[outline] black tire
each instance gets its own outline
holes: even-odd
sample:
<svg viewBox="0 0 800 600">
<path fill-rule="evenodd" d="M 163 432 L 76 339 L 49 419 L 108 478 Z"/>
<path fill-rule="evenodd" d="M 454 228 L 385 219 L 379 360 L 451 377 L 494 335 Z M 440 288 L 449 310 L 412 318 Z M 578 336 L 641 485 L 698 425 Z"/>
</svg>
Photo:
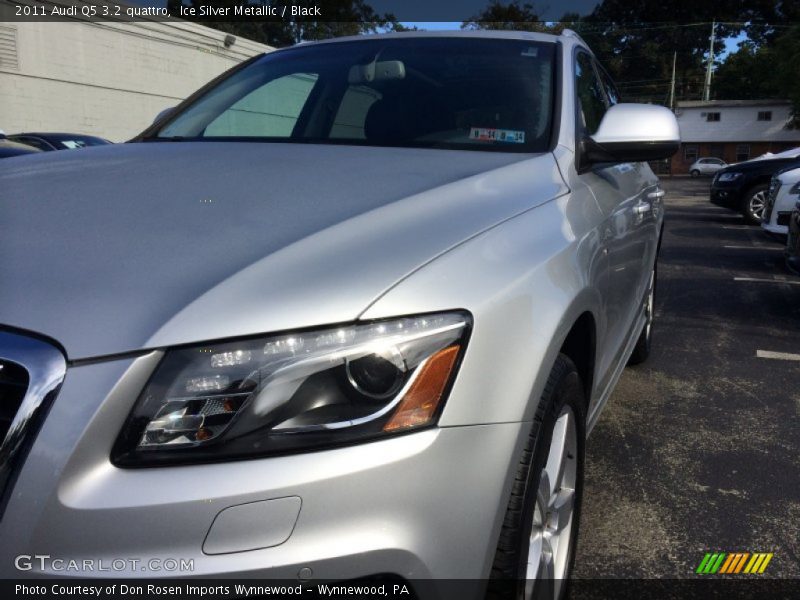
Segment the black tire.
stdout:
<svg viewBox="0 0 800 600">
<path fill-rule="evenodd" d="M 533 524 L 533 513 L 539 484 L 549 451 L 557 419 L 568 406 L 574 416 L 577 438 L 577 450 L 574 457 L 568 454 L 567 459 L 575 461 L 576 472 L 572 523 L 568 541 L 565 576 L 560 585 L 559 599 L 565 595 L 569 574 L 572 569 L 578 532 L 583 484 L 585 425 L 585 398 L 581 379 L 572 360 L 565 355 L 559 353 L 547 382 L 528 437 L 519 462 L 506 514 L 503 522 L 488 589 L 488 598 L 525 598 L 525 577 L 528 554 L 528 546 Z M 554 598 L 554 580 L 541 579 L 534 583 L 531 597 L 539 599 Z"/>
<path fill-rule="evenodd" d="M 761 222 L 761 218 L 768 188 L 768 184 L 760 184 L 748 189 L 744 196 L 741 208 L 741 211 L 746 221 L 752 225 L 759 225 Z M 760 210 L 756 208 L 760 205 Z"/>
<path fill-rule="evenodd" d="M 651 276 L 646 307 L 646 322 L 639 337 L 627 364 L 629 366 L 641 364 L 647 360 L 651 352 L 652 344 L 653 327 L 655 319 L 655 298 L 657 287 L 657 263 L 651 272 Z"/>
<path fill-rule="evenodd" d="M 700 173 L 699 170 L 695 169 L 690 172 L 691 177 L 695 178 L 699 177 Z"/>
</svg>

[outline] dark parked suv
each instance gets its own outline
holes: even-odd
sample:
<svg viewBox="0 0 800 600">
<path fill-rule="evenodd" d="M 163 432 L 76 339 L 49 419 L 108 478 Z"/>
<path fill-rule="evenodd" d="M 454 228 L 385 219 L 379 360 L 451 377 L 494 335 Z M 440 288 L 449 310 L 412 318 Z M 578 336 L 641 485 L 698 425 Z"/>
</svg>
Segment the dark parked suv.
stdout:
<svg viewBox="0 0 800 600">
<path fill-rule="evenodd" d="M 800 167 L 800 155 L 792 158 L 766 159 L 750 161 L 729 166 L 718 171 L 712 179 L 710 195 L 710 201 L 715 204 L 740 211 L 748 222 L 755 224 L 760 224 L 767 197 L 767 191 L 771 177 L 780 170 Z"/>
</svg>

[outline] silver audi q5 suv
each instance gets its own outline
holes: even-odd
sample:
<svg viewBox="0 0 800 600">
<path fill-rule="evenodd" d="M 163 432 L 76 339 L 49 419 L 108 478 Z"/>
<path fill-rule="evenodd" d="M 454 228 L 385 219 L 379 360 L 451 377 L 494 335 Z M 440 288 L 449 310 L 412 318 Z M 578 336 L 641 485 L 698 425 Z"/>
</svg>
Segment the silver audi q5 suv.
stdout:
<svg viewBox="0 0 800 600">
<path fill-rule="evenodd" d="M 3 577 L 192 575 L 324 581 L 386 575 L 428 582 L 425 594 L 443 593 L 435 581 L 461 578 L 510 581 L 519 596 L 562 595 L 573 557 L 580 513 L 585 440 L 626 364 L 645 360 L 650 348 L 664 194 L 646 161 L 670 156 L 680 140 L 674 116 L 663 107 L 621 103 L 615 86 L 581 38 L 570 32 L 555 36 L 515 32 L 384 34 L 305 44 L 256 57 L 213 81 L 127 144 L 9 159 L 0 164 L 0 441 L 0 573 Z M 158 570 L 167 563 L 189 567 L 181 572 Z"/>
</svg>

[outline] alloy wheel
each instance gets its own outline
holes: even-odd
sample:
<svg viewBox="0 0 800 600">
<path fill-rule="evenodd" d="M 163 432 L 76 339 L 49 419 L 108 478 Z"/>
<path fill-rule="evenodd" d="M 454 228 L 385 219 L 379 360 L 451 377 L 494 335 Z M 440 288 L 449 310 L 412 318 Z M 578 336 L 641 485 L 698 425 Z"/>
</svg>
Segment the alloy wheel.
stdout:
<svg viewBox="0 0 800 600">
<path fill-rule="evenodd" d="M 559 598 L 570 559 L 570 547 L 575 505 L 575 490 L 577 478 L 577 456 L 578 440 L 574 412 L 566 405 L 556 421 L 546 463 L 539 480 L 529 541 L 525 597 L 531 598 L 537 580 L 552 579 L 553 598 Z"/>
<path fill-rule="evenodd" d="M 762 219 L 766 202 L 766 191 L 762 190 L 753 194 L 750 198 L 748 204 L 749 204 L 748 208 L 751 215 L 758 220 Z"/>
</svg>

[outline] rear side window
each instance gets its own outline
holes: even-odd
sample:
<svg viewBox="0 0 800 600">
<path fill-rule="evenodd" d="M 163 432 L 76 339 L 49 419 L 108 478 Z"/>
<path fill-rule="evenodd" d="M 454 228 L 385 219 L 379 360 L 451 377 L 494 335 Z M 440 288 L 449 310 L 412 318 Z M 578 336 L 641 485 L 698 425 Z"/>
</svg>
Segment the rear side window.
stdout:
<svg viewBox="0 0 800 600">
<path fill-rule="evenodd" d="M 575 65 L 576 87 L 578 99 L 580 119 L 585 133 L 591 135 L 596 132 L 607 109 L 604 90 L 597 76 L 593 66 L 591 56 L 581 51 L 577 56 Z"/>
</svg>

